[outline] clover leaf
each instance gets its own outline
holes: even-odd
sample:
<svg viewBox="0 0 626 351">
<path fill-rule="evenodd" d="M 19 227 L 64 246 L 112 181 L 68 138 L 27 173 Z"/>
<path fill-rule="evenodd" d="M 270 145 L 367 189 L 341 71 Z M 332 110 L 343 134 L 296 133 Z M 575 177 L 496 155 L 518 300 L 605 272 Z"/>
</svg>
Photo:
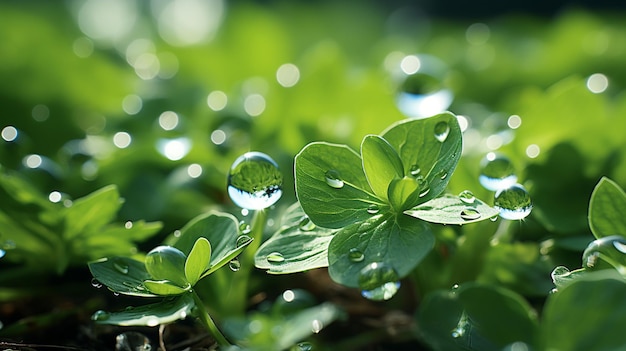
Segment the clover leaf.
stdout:
<svg viewBox="0 0 626 351">
<path fill-rule="evenodd" d="M 327 253 L 330 276 L 337 282 L 354 287 L 372 286 L 372 279 L 378 281 L 384 289 L 393 289 L 394 281 L 406 276 L 433 248 L 435 239 L 427 222 L 449 224 L 461 224 L 474 222 L 497 216 L 497 211 L 479 200 L 449 195 L 441 196 L 461 156 L 462 136 L 456 116 L 450 113 L 444 113 L 425 119 L 409 119 L 393 124 L 379 136 L 370 134 L 364 138 L 359 153 L 344 145 L 316 142 L 306 145 L 295 158 L 295 181 L 297 197 L 305 214 L 317 226 L 333 230 Z M 277 263 L 292 262 L 292 255 L 298 255 L 296 246 L 317 238 L 311 233 L 304 234 L 293 232 L 288 236 L 280 235 L 262 247 L 264 253 L 282 249 L 278 243 L 287 244 L 289 252 L 281 252 L 283 260 Z M 269 273 L 284 273 L 313 268 L 302 263 L 285 269 L 269 267 Z M 325 238 L 316 248 L 321 248 L 329 239 Z M 319 259 L 323 256 L 323 250 L 317 250 Z M 257 266 L 268 268 L 257 261 Z M 379 291 L 381 296 L 389 295 Z"/>
</svg>

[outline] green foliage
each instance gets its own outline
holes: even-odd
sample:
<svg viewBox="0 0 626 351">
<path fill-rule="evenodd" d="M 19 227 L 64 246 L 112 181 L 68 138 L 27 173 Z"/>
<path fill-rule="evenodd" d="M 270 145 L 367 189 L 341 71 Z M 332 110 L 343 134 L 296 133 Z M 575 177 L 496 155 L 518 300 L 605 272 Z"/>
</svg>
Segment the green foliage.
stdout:
<svg viewBox="0 0 626 351">
<path fill-rule="evenodd" d="M 613 181 L 603 176 L 593 191 L 589 205 L 589 225 L 595 237 L 599 239 L 611 235 L 620 235 L 626 238 L 626 193 Z"/>
</svg>

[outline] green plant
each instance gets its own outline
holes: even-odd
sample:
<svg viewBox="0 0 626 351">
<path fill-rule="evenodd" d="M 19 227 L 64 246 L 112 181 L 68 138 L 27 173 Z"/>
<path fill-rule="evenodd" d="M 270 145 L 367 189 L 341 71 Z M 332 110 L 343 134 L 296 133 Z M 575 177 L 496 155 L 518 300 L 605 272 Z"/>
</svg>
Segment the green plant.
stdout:
<svg viewBox="0 0 626 351">
<path fill-rule="evenodd" d="M 301 209 L 295 207 L 287 213 L 284 227 L 260 247 L 255 260 L 256 266 L 276 274 L 289 273 L 327 266 L 333 280 L 347 286 L 361 288 L 365 297 L 377 300 L 390 299 L 399 288 L 399 280 L 409 274 L 434 247 L 435 237 L 428 223 L 463 225 L 488 219 L 498 215 L 498 211 L 478 199 L 468 190 L 457 196 L 443 193 L 461 156 L 462 134 L 456 117 L 449 112 L 424 119 L 408 119 L 392 125 L 380 135 L 368 135 L 363 139 L 360 154 L 344 145 L 317 142 L 307 145 L 295 158 L 295 173 L 296 191 Z"/>
</svg>

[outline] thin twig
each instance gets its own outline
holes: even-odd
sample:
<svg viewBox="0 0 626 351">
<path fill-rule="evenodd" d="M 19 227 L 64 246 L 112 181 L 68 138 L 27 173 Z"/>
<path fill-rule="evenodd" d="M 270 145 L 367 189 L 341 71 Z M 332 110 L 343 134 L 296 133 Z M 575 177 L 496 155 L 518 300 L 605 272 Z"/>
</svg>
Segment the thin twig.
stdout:
<svg viewBox="0 0 626 351">
<path fill-rule="evenodd" d="M 68 346 L 47 345 L 37 344 L 14 343 L 8 342 L 4 342 L 0 341 L 0 347 L 4 346 L 9 347 L 18 347 L 39 348 L 59 349 L 66 350 L 72 350 L 81 351 L 85 349 Z"/>
</svg>

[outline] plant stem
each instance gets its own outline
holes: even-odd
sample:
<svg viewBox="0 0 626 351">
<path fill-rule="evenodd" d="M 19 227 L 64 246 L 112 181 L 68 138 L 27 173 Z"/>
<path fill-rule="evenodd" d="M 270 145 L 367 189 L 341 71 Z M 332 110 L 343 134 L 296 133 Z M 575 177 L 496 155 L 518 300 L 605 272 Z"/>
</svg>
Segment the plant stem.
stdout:
<svg viewBox="0 0 626 351">
<path fill-rule="evenodd" d="M 241 266 L 240 270 L 235 273 L 232 279 L 230 291 L 230 305 L 234 307 L 232 313 L 241 315 L 244 313 L 247 305 L 248 287 L 249 278 L 254 266 L 254 256 L 261 243 L 264 230 L 266 224 L 267 216 L 266 210 L 259 210 L 254 213 L 251 224 L 251 230 L 250 235 L 253 240 L 240 255 L 239 260 Z"/>
<path fill-rule="evenodd" d="M 219 344 L 225 346 L 229 346 L 231 345 L 224 336 L 219 330 L 206 309 L 202 301 L 194 290 L 191 293 L 193 297 L 196 306 L 199 312 L 199 317 L 202 323 L 205 327 L 212 335 Z"/>
</svg>

